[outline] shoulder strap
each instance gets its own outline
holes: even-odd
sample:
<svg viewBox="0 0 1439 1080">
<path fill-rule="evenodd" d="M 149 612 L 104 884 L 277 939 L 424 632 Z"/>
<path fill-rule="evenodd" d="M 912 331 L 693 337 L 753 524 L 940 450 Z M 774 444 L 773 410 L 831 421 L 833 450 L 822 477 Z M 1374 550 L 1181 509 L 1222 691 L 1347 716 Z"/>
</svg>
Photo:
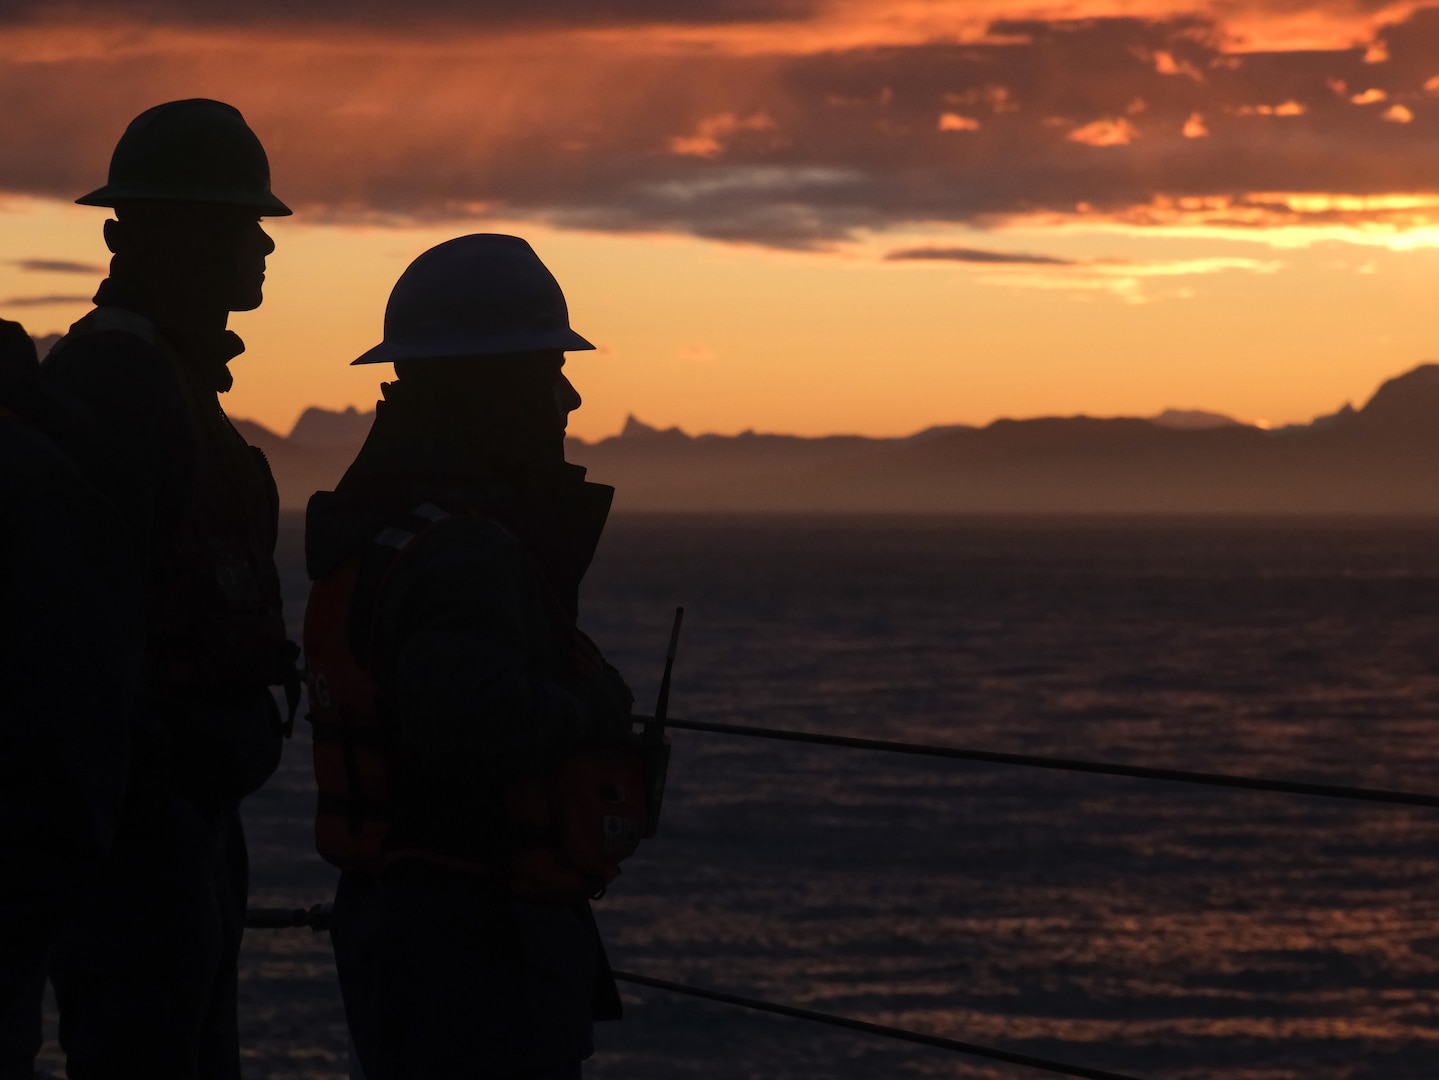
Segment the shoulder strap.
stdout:
<svg viewBox="0 0 1439 1080">
<path fill-rule="evenodd" d="M 361 667 L 371 669 L 377 634 L 380 600 L 395 571 L 406 555 L 414 550 L 416 541 L 453 515 L 432 502 L 424 502 L 412 508 L 404 514 L 401 522 L 384 527 L 374 536 L 363 553 L 356 577 L 349 630 L 352 654 Z"/>
<path fill-rule="evenodd" d="M 130 334 L 161 350 L 166 348 L 153 322 L 139 313 L 123 308 L 108 306 L 101 306 L 94 309 L 70 326 L 66 334 L 51 350 L 51 355 L 55 355 L 73 340 L 96 333 L 115 332 Z"/>
</svg>

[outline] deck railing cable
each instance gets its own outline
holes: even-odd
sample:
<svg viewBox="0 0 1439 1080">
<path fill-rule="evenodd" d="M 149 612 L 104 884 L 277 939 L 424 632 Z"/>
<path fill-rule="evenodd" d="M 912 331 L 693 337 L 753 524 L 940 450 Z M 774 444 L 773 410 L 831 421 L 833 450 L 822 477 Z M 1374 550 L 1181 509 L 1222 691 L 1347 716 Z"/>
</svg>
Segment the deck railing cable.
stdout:
<svg viewBox="0 0 1439 1080">
<path fill-rule="evenodd" d="M 666 720 L 666 727 L 696 731 L 939 758 L 1162 781 L 1400 805 L 1439 808 L 1439 795 L 1380 789 L 1252 777 L 1090 761 L 1059 757 L 988 751 L 711 722 L 679 720 L 672 717 Z"/>
<path fill-rule="evenodd" d="M 979 750 L 703 721 L 688 721 L 668 717 L 664 723 L 670 728 L 935 758 L 1251 790 L 1387 804 L 1439 808 L 1439 795 L 1089 761 L 1069 758 Z M 1123 1075 L 947 1038 L 616 970 L 615 978 L 635 984 L 765 1012 L 1028 1067 L 1061 1075 L 1106 1080 L 1136 1080 Z M 332 905 L 319 903 L 308 908 L 251 907 L 246 914 L 247 928 L 311 928 L 318 931 L 329 929 Z"/>
<path fill-rule="evenodd" d="M 1060 1075 L 1101 1080 L 1138 1080 L 1129 1076 L 947 1038 L 723 992 L 668 981 L 623 971 L 613 971 L 616 979 L 644 986 L 807 1021 L 937 1048 L 967 1055 L 1020 1065 Z M 324 903 L 305 908 L 252 907 L 246 911 L 246 927 L 258 929 L 310 928 L 320 932 L 329 928 L 333 905 Z"/>
<path fill-rule="evenodd" d="M 761 1000 L 616 970 L 612 974 L 618 980 L 751 1009 L 946 1050 L 972 1056 L 1024 1066 L 1060 1075 L 1098 1080 L 1137 1080 L 1125 1075 L 1013 1052 L 962 1041 Z"/>
<path fill-rule="evenodd" d="M 330 903 L 319 903 L 308 908 L 248 907 L 246 911 L 245 922 L 246 929 L 270 929 L 309 928 L 318 932 L 329 929 L 334 905 Z"/>
</svg>

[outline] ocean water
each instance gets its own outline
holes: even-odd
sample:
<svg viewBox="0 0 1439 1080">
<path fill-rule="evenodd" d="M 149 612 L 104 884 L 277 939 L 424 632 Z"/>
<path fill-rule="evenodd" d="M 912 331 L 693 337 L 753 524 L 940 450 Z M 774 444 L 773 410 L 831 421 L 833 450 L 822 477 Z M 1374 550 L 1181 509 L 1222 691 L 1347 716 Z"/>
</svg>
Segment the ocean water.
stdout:
<svg viewBox="0 0 1439 1080">
<path fill-rule="evenodd" d="M 1145 1077 L 1433 1080 L 1439 1068 L 1439 811 L 940 761 L 677 731 L 664 822 L 597 908 L 614 965 L 622 969 Z M 1173 767 L 1439 792 L 1439 522 L 618 518 L 612 522 L 583 596 L 582 622 L 631 681 L 643 710 L 652 708 L 675 604 L 687 607 L 670 711 L 680 717 Z M 600 1026 L 588 1076 L 618 1080 L 925 1077 L 1018 1078 L 1044 1074 L 625 985 L 626 1021 Z M 243 961 L 242 1026 L 250 1078 L 345 1076 L 346 1036 L 326 936 L 292 930 L 249 932 Z M 334 877 L 311 853 L 308 748 L 301 730 L 274 782 L 247 803 L 255 904 L 302 906 L 327 898 Z M 298 618 L 305 590 L 296 518 L 281 541 L 289 605 Z"/>
</svg>

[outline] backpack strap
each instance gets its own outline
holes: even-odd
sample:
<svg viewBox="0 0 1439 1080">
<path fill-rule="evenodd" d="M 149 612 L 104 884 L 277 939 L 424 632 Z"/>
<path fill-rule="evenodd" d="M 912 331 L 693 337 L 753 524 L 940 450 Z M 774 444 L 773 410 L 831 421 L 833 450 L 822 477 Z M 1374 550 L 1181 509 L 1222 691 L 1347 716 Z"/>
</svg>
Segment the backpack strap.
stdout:
<svg viewBox="0 0 1439 1080">
<path fill-rule="evenodd" d="M 101 306 L 95 308 L 70 326 L 66 334 L 53 346 L 47 359 L 56 356 L 70 343 L 79 338 L 97 333 L 112 332 L 125 333 L 139 338 L 162 352 L 168 352 L 168 347 L 160 336 L 154 323 L 146 317 L 128 309 L 110 306 Z"/>
<path fill-rule="evenodd" d="M 423 502 L 407 511 L 402 521 L 383 527 L 373 538 L 365 551 L 357 574 L 349 628 L 351 652 L 361 667 L 373 670 L 373 660 L 378 634 L 380 601 L 396 570 L 414 549 L 416 541 L 452 516 L 448 511 L 431 502 Z"/>
</svg>

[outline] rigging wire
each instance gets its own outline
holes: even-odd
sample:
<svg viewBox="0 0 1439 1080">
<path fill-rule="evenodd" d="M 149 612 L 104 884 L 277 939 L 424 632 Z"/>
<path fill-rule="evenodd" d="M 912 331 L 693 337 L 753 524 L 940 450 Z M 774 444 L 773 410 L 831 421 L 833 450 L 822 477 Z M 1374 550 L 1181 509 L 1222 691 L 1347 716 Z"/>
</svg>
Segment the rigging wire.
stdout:
<svg viewBox="0 0 1439 1080">
<path fill-rule="evenodd" d="M 1125 1075 L 1013 1052 L 947 1038 L 728 993 L 696 987 L 614 969 L 611 974 L 618 980 L 751 1009 L 927 1046 L 1028 1067 L 1061 1075 L 1099 1080 L 1137 1080 Z"/>
<path fill-rule="evenodd" d="M 1029 1067 L 1061 1075 L 1100 1080 L 1138 1080 L 1133 1077 L 961 1041 L 728 993 L 681 984 L 633 973 L 615 970 L 611 973 L 617 980 L 770 1013 L 965 1054 Z M 245 912 L 246 929 L 270 929 L 309 928 L 319 932 L 329 929 L 334 907 L 329 903 L 319 903 L 306 908 L 251 907 Z"/>
<path fill-rule="evenodd" d="M 668 718 L 664 722 L 669 728 L 918 756 L 1181 783 L 1388 804 L 1439 808 L 1439 796 L 1420 793 L 1088 761 L 1068 758 L 980 750 L 712 722 Z M 952 1039 L 616 970 L 613 977 L 634 984 L 883 1037 L 1024 1066 L 1061 1075 L 1101 1080 L 1138 1080 L 1125 1075 L 1017 1053 Z M 310 928 L 319 932 L 329 928 L 333 905 L 324 903 L 305 908 L 252 907 L 246 911 L 246 928 Z"/>
<path fill-rule="evenodd" d="M 333 903 L 316 903 L 308 908 L 247 907 L 245 915 L 245 928 L 250 929 L 272 929 L 309 928 L 318 932 L 329 929 L 333 912 Z"/>
<path fill-rule="evenodd" d="M 1400 805 L 1439 808 L 1439 796 L 1421 793 L 1252 777 L 1090 761 L 1058 757 L 988 751 L 721 723 L 681 720 L 670 717 L 665 724 L 671 728 L 912 755 L 1182 783 Z"/>
</svg>

